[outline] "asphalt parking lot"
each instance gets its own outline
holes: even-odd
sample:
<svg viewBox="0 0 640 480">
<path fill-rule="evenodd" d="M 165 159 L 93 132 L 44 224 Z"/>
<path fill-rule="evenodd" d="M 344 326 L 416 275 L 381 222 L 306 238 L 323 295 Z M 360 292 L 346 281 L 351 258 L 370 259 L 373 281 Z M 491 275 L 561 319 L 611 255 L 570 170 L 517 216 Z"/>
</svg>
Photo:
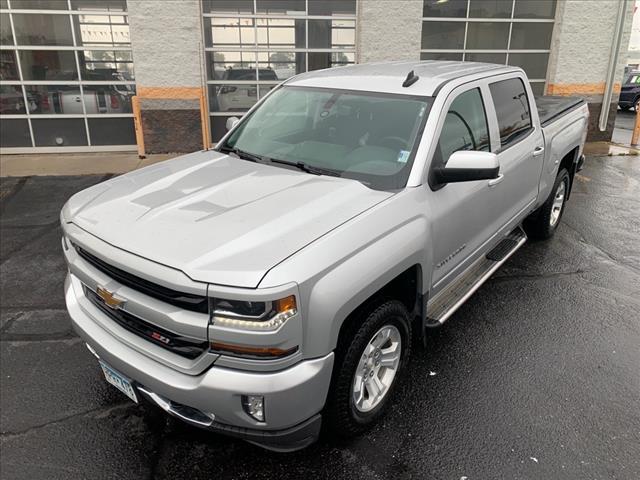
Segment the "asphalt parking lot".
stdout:
<svg viewBox="0 0 640 480">
<path fill-rule="evenodd" d="M 417 351 L 385 421 L 363 437 L 346 443 L 326 438 L 305 450 L 290 454 L 275 454 L 245 443 L 185 426 L 151 406 L 136 406 L 103 379 L 98 363 L 72 331 L 65 309 L 62 289 L 65 270 L 60 244 L 59 211 L 65 200 L 73 193 L 106 177 L 36 177 L 1 179 L 0 258 L 0 351 L 0 477 L 8 479 L 142 478 L 295 479 L 345 478 L 522 479 L 640 479 L 640 157 L 590 157 L 579 176 L 557 235 L 549 242 L 527 244 L 442 327 L 430 333 L 426 350 Z"/>
</svg>

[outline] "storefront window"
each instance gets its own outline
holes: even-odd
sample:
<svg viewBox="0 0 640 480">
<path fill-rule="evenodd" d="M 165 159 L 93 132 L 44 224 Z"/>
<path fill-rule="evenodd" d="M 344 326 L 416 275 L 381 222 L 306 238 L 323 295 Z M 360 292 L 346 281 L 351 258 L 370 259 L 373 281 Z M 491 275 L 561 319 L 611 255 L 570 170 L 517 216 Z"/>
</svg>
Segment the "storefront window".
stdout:
<svg viewBox="0 0 640 480">
<path fill-rule="evenodd" d="M 431 60 L 472 61 L 514 65 L 523 68 L 529 77 L 532 88 L 537 95 L 544 91 L 557 0 L 423 0 L 422 50 L 420 59 Z"/>
<path fill-rule="evenodd" d="M 94 146 L 118 146 L 131 149 L 135 144 L 131 98 L 135 94 L 134 69 L 130 42 L 126 0 L 13 0 L 2 4 L 1 25 L 0 75 L 3 101 L 0 116 L 2 131 L 0 145 L 4 148 L 58 148 L 73 147 L 86 150 Z"/>
<path fill-rule="evenodd" d="M 212 140 L 216 143 L 226 132 L 226 120 L 231 116 L 241 116 L 279 83 L 294 75 L 308 71 L 347 65 L 355 63 L 356 0 L 202 0 L 205 47 L 205 66 L 207 74 L 208 97 L 211 119 Z"/>
</svg>

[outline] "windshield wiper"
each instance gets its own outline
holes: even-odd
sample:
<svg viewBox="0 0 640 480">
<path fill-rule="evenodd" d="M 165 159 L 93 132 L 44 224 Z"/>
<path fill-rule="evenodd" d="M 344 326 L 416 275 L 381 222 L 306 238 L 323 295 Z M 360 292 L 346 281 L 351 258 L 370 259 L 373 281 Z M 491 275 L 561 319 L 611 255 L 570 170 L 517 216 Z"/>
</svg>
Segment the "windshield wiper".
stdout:
<svg viewBox="0 0 640 480">
<path fill-rule="evenodd" d="M 267 159 L 273 163 L 283 164 L 295 167 L 305 172 L 317 175 L 326 175 L 339 177 L 340 173 L 337 171 L 320 167 L 312 166 L 306 163 L 300 161 L 294 162 L 284 160 L 276 159 Z"/>
<path fill-rule="evenodd" d="M 219 149 L 220 152 L 225 153 L 230 153 L 235 155 L 239 158 L 250 161 L 258 163 L 263 162 L 264 158 L 258 155 L 253 154 L 237 148 L 238 147 L 230 147 L 224 146 Z"/>
</svg>

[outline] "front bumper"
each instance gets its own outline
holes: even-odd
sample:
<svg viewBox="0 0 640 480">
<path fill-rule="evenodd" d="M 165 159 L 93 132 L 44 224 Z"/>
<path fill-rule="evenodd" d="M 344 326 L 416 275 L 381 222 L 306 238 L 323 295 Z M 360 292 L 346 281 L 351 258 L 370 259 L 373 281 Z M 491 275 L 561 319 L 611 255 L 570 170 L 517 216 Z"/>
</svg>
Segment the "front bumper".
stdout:
<svg viewBox="0 0 640 480">
<path fill-rule="evenodd" d="M 290 451 L 305 447 L 316 439 L 319 433 L 321 421 L 320 412 L 324 405 L 329 386 L 333 364 L 333 352 L 324 357 L 302 361 L 287 369 L 275 372 L 251 372 L 213 366 L 198 375 L 191 375 L 178 371 L 151 358 L 125 344 L 94 319 L 98 316 L 106 316 L 82 295 L 80 281 L 68 274 L 65 284 L 65 298 L 74 329 L 98 357 L 118 371 L 130 378 L 140 393 L 172 414 L 186 420 L 190 419 L 175 412 L 197 412 L 214 420 L 210 423 L 188 422 L 208 429 L 247 440 L 273 450 Z M 244 412 L 241 400 L 241 395 L 264 395 L 265 422 L 258 422 Z"/>
</svg>

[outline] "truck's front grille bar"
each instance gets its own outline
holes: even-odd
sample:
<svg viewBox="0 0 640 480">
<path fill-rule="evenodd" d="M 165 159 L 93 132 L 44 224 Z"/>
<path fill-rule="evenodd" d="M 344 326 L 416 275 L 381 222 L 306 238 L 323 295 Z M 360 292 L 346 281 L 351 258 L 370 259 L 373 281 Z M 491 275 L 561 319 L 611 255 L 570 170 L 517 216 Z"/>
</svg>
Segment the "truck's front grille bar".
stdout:
<svg viewBox="0 0 640 480">
<path fill-rule="evenodd" d="M 85 250 L 81 247 L 74 244 L 75 249 L 82 258 L 96 268 L 123 285 L 172 305 L 188 310 L 201 313 L 208 313 L 208 302 L 206 297 L 176 291 L 141 278 L 111 265 Z"/>
<path fill-rule="evenodd" d="M 151 324 L 121 309 L 114 309 L 107 306 L 102 299 L 92 290 L 83 285 L 85 296 L 104 313 L 125 329 L 179 355 L 190 359 L 194 359 L 203 353 L 208 347 L 208 342 L 183 337 Z"/>
</svg>

